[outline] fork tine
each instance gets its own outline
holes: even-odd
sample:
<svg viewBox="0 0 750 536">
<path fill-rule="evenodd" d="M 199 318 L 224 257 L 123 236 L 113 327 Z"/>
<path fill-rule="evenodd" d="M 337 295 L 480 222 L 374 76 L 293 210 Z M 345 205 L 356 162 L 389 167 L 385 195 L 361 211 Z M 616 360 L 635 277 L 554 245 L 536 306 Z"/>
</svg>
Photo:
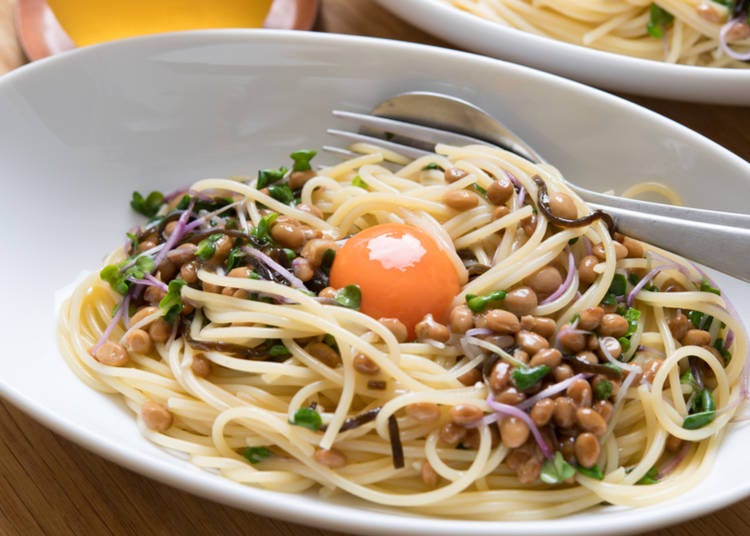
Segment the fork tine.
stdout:
<svg viewBox="0 0 750 536">
<path fill-rule="evenodd" d="M 333 110 L 333 115 L 341 118 L 354 120 L 365 127 L 365 133 L 373 135 L 382 136 L 386 134 L 392 135 L 395 139 L 404 143 L 432 151 L 436 145 L 441 143 L 458 146 L 488 143 L 473 137 L 436 128 L 389 118 L 338 110 Z"/>
<path fill-rule="evenodd" d="M 354 142 L 366 143 L 378 146 L 395 152 L 407 157 L 415 159 L 431 153 L 430 151 L 419 149 L 412 146 L 397 143 L 380 138 L 352 132 L 336 129 L 328 129 L 327 132 L 332 135 L 344 138 Z"/>
</svg>

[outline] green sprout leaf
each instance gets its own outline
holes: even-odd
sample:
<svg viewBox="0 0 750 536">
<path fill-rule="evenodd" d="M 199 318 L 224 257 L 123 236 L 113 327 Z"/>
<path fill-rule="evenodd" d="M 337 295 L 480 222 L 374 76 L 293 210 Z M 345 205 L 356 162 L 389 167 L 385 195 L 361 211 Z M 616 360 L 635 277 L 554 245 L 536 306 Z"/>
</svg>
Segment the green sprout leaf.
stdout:
<svg viewBox="0 0 750 536">
<path fill-rule="evenodd" d="M 253 238 L 260 244 L 264 244 L 272 242 L 272 239 L 270 235 L 270 230 L 278 215 L 277 213 L 272 213 L 263 217 L 255 228 L 250 233 Z"/>
<path fill-rule="evenodd" d="M 110 284 L 111 288 L 116 292 L 123 295 L 127 294 L 129 288 L 129 284 L 122 275 L 120 268 L 116 265 L 106 265 L 100 272 L 100 278 L 104 281 Z"/>
<path fill-rule="evenodd" d="M 226 270 L 229 271 L 238 266 L 241 258 L 245 256 L 244 251 L 243 253 L 240 247 L 236 247 L 231 249 L 227 258 L 226 263 Z"/>
<path fill-rule="evenodd" d="M 361 291 L 358 285 L 348 285 L 338 290 L 334 299 L 337 303 L 345 307 L 356 310 L 359 310 L 361 302 Z"/>
<path fill-rule="evenodd" d="M 243 451 L 243 456 L 252 464 L 256 464 L 272 456 L 272 452 L 268 448 L 264 447 L 246 447 Z"/>
<path fill-rule="evenodd" d="M 205 261 L 209 259 L 214 256 L 215 252 L 216 242 L 221 238 L 222 234 L 214 234 L 205 239 L 200 241 L 197 248 L 196 252 L 196 256 L 200 259 Z"/>
<path fill-rule="evenodd" d="M 438 170 L 443 171 L 443 168 L 439 165 L 438 164 L 433 162 L 424 166 L 422 169 L 423 171 L 432 170 Z"/>
<path fill-rule="evenodd" d="M 721 291 L 717 288 L 713 287 L 708 281 L 706 278 L 703 278 L 700 284 L 700 290 L 704 292 L 708 292 L 713 293 L 717 295 L 721 295 Z"/>
<path fill-rule="evenodd" d="M 172 323 L 179 315 L 182 312 L 183 304 L 181 297 L 181 288 L 186 285 L 186 281 L 178 278 L 170 281 L 168 285 L 168 293 L 159 301 L 159 308 L 162 316 L 167 322 Z"/>
<path fill-rule="evenodd" d="M 565 460 L 560 451 L 557 451 L 553 459 L 546 460 L 541 470 L 540 479 L 544 482 L 550 484 L 557 484 L 562 482 L 575 475 L 576 469 Z"/>
<path fill-rule="evenodd" d="M 300 150 L 292 153 L 290 156 L 293 161 L 293 171 L 307 171 L 312 169 L 310 164 L 310 160 L 318 153 L 313 150 Z"/>
<path fill-rule="evenodd" d="M 334 336 L 330 334 L 325 334 L 323 338 L 323 343 L 330 347 L 338 352 L 339 350 L 337 342 Z"/>
<path fill-rule="evenodd" d="M 148 256 L 143 255 L 136 258 L 132 265 L 123 271 L 124 266 L 132 261 L 132 257 L 124 261 L 118 265 L 106 265 L 100 272 L 100 278 L 109 283 L 113 290 L 123 295 L 127 294 L 131 284 L 130 279 L 142 279 L 147 273 L 151 273 L 155 267 L 153 259 Z"/>
<path fill-rule="evenodd" d="M 261 189 L 281 180 L 285 176 L 288 171 L 284 166 L 277 169 L 262 169 L 258 171 L 257 183 L 256 184 L 257 189 Z"/>
<path fill-rule="evenodd" d="M 658 483 L 659 480 L 658 475 L 658 469 L 654 466 L 635 484 L 640 485 L 650 485 Z"/>
<path fill-rule="evenodd" d="M 613 390 L 613 386 L 611 382 L 607 380 L 602 380 L 595 385 L 594 392 L 594 396 L 595 400 L 606 400 L 610 398 L 612 394 Z"/>
<path fill-rule="evenodd" d="M 577 467 L 578 472 L 587 477 L 598 480 L 603 480 L 604 476 L 602 472 L 597 465 L 592 466 L 594 467 L 588 468 L 580 466 Z"/>
<path fill-rule="evenodd" d="M 295 412 L 294 417 L 290 424 L 304 427 L 314 431 L 316 431 L 320 429 L 322 425 L 322 419 L 319 413 L 315 410 L 309 407 L 304 407 L 299 409 Z"/>
<path fill-rule="evenodd" d="M 649 9 L 649 21 L 647 24 L 647 31 L 652 37 L 659 38 L 664 37 L 664 30 L 675 20 L 673 15 L 656 4 L 652 3 Z"/>
<path fill-rule="evenodd" d="M 294 195 L 289 185 L 285 184 L 278 185 L 273 185 L 269 186 L 269 193 L 271 197 L 282 203 L 286 205 L 290 205 L 294 200 Z"/>
<path fill-rule="evenodd" d="M 631 307 L 623 315 L 628 322 L 628 330 L 625 335 L 625 337 L 629 337 L 633 335 L 637 329 L 639 320 L 641 315 L 640 311 L 636 309 Z"/>
<path fill-rule="evenodd" d="M 487 193 L 486 189 L 475 183 L 472 183 L 470 187 L 479 194 L 484 197 L 486 197 Z"/>
<path fill-rule="evenodd" d="M 611 285 L 608 290 L 608 294 L 616 296 L 624 296 L 627 288 L 627 281 L 625 275 L 618 273 L 614 275 Z"/>
<path fill-rule="evenodd" d="M 515 368 L 511 374 L 513 381 L 517 388 L 521 391 L 528 389 L 540 382 L 551 370 L 549 366 L 545 365 L 540 365 L 532 368 Z"/>
<path fill-rule="evenodd" d="M 269 357 L 285 357 L 291 355 L 288 349 L 282 344 L 275 344 L 269 348 Z"/>
<path fill-rule="evenodd" d="M 724 360 L 726 366 L 731 360 L 732 356 L 730 352 L 724 348 L 724 339 L 721 337 L 717 337 L 712 346 L 718 351 Z"/>
<path fill-rule="evenodd" d="M 504 290 L 499 290 L 484 296 L 479 295 L 467 294 L 465 297 L 467 305 L 472 312 L 478 313 L 483 311 L 490 303 L 503 300 L 508 293 Z"/>
<path fill-rule="evenodd" d="M 150 218 L 154 217 L 157 213 L 164 201 L 164 197 L 162 193 L 157 191 L 153 191 L 144 198 L 143 195 L 136 191 L 133 191 L 130 203 L 131 208 L 138 213 Z"/>
<path fill-rule="evenodd" d="M 617 372 L 619 376 L 622 376 L 622 369 L 613 363 L 604 363 L 602 366 L 608 367 Z"/>
<path fill-rule="evenodd" d="M 139 241 L 138 237 L 136 234 L 132 233 L 125 233 L 128 238 L 130 242 L 130 252 L 132 253 L 136 253 L 138 249 Z"/>
<path fill-rule="evenodd" d="M 335 259 L 336 253 L 335 249 L 327 249 L 323 254 L 320 267 L 322 272 L 329 276 L 330 270 Z"/>
<path fill-rule="evenodd" d="M 711 423 L 715 418 L 716 414 L 714 398 L 710 390 L 705 388 L 698 393 L 693 402 L 691 409 L 692 413 L 685 417 L 682 427 L 689 430 L 699 429 Z"/>
<path fill-rule="evenodd" d="M 351 184 L 354 186 L 367 190 L 369 189 L 369 185 L 358 175 L 356 175 L 352 180 Z"/>
</svg>

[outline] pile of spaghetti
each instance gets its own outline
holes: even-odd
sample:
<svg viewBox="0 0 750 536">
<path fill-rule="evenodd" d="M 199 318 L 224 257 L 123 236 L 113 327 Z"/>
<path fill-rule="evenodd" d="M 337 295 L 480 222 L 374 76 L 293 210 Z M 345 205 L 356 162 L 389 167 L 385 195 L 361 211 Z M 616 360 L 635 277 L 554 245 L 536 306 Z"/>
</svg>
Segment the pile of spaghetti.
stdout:
<svg viewBox="0 0 750 536">
<path fill-rule="evenodd" d="M 610 52 L 647 59 L 699 66 L 745 68 L 750 57 L 750 18 L 747 0 L 596 0 L 577 2 L 567 0 L 446 0 L 451 5 L 502 25 L 571 43 Z"/>
<path fill-rule="evenodd" d="M 230 479 L 272 490 L 298 492 L 312 488 L 326 496 L 339 492 L 425 514 L 470 519 L 535 519 L 561 516 L 605 502 L 635 507 L 674 497 L 700 482 L 708 472 L 733 416 L 746 395 L 743 382 L 749 340 L 721 290 L 688 261 L 617 233 L 606 213 L 592 211 L 568 187 L 554 167 L 536 165 L 497 148 L 437 146 L 437 153 L 413 161 L 362 145 L 357 157 L 315 173 L 310 164 L 314 151 L 294 152 L 292 168 L 264 169 L 253 180 L 205 179 L 170 195 L 134 193 L 131 206 L 151 219 L 127 234 L 127 244 L 113 252 L 100 272 L 87 277 L 62 308 L 59 344 L 69 365 L 91 388 L 122 395 L 146 438 Z"/>
</svg>

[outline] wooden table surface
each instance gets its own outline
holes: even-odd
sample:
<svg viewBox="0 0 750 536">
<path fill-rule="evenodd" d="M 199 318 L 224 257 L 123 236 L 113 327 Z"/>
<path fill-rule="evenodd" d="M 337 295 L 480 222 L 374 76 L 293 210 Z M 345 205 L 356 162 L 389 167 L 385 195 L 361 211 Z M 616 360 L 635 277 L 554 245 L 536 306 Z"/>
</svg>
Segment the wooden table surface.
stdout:
<svg viewBox="0 0 750 536">
<path fill-rule="evenodd" d="M 133 473 L 89 452 L 43 427 L 8 403 L 0 403 L 0 535 L 65 534 L 87 535 L 100 534 L 187 534 L 216 535 L 252 534 L 268 536 L 310 536 L 333 535 L 337 533 L 292 524 L 249 513 L 207 501 Z M 745 159 L 750 161 L 750 107 L 729 107 L 680 103 L 647 98 L 626 96 L 632 100 L 678 121 L 716 141 Z M 370 0 L 323 0 L 321 16 L 316 29 L 323 31 L 393 38 L 445 46 L 451 46 L 401 21 Z M 659 536 L 700 536 L 720 534 L 750 534 L 750 498 L 711 515 L 650 533 Z M 12 17 L 12 0 L 0 0 L 0 74 L 17 66 L 24 61 L 15 38 Z"/>
</svg>

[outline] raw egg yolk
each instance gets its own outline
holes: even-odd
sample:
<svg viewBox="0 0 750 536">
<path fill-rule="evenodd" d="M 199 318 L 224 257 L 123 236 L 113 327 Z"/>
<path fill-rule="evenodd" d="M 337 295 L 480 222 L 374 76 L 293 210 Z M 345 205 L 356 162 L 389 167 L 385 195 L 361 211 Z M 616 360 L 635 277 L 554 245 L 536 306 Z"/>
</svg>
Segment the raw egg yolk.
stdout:
<svg viewBox="0 0 750 536">
<path fill-rule="evenodd" d="M 330 273 L 330 284 L 335 288 L 340 288 L 353 284 L 359 285 L 362 296 L 360 311 L 374 318 L 397 318 L 407 326 L 410 341 L 414 338 L 414 327 L 429 313 L 436 320 L 443 323 L 447 318 L 451 303 L 460 290 L 459 277 L 449 256 L 428 233 L 418 228 L 402 224 L 381 224 L 366 229 L 351 237 L 337 252 Z"/>
</svg>

